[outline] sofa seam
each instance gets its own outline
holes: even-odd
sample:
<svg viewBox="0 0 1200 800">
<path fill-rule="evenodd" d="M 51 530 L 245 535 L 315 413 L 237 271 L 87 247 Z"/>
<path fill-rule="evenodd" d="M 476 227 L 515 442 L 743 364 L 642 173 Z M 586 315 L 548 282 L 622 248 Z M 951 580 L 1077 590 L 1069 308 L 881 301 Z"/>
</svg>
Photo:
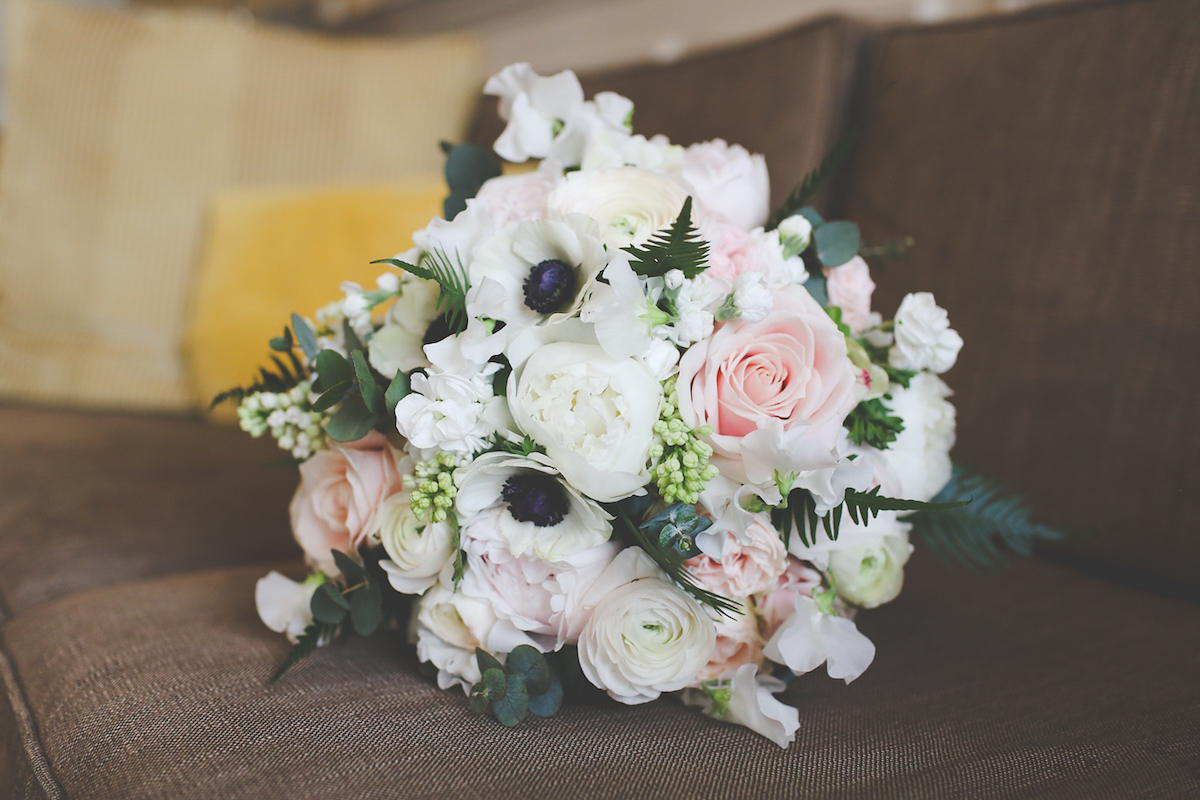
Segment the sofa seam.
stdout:
<svg viewBox="0 0 1200 800">
<path fill-rule="evenodd" d="M 29 706 L 25 690 L 8 651 L 6 639 L 0 632 L 0 678 L 4 681 L 7 699 L 13 711 L 27 762 L 46 800 L 66 800 L 66 796 L 46 754 L 34 714 Z"/>
</svg>

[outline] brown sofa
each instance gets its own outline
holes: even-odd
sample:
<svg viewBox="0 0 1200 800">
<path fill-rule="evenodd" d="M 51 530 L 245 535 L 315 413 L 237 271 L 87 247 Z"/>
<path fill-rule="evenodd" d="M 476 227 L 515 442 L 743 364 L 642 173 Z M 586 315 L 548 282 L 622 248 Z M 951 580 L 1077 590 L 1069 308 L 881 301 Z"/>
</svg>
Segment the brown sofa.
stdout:
<svg viewBox="0 0 1200 800">
<path fill-rule="evenodd" d="M 874 32 L 833 18 L 742 48 L 587 80 L 637 100 L 636 130 L 686 142 L 720 135 L 768 155 L 778 198 L 820 156 L 865 97 L 879 96 L 853 161 L 823 199 L 828 215 L 860 221 L 868 244 L 911 235 L 918 244 L 906 260 L 873 262 L 879 308 L 892 310 L 905 290 L 932 289 L 968 343 L 949 379 L 959 411 L 958 458 L 1028 494 L 1044 521 L 1082 534 L 1066 544 L 993 573 L 947 568 L 919 547 L 900 599 L 859 619 L 879 650 L 874 665 L 850 687 L 812 673 L 787 690 L 802 718 L 796 743 L 785 751 L 743 728 L 716 724 L 671 701 L 628 708 L 588 695 L 553 718 L 504 729 L 419 675 L 414 655 L 396 632 L 321 650 L 272 687 L 265 680 L 288 646 L 257 621 L 253 582 L 270 568 L 299 561 L 285 519 L 294 473 L 260 466 L 278 458 L 273 445 L 188 417 L 0 407 L 0 673 L 8 700 L 0 706 L 0 796 L 17 798 L 852 797 L 1198 797 L 1200 792 L 1200 430 L 1196 398 L 1200 383 L 1200 5 L 1193 0 L 1075 4 L 992 21 Z M 480 141 L 495 133 L 484 108 L 475 129 Z"/>
</svg>

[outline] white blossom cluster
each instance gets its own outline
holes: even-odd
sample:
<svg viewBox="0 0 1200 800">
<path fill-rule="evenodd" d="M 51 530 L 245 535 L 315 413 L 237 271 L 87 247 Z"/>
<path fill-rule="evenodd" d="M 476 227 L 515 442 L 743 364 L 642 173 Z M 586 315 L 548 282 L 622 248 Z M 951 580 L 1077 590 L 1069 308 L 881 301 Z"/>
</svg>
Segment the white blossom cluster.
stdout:
<svg viewBox="0 0 1200 800">
<path fill-rule="evenodd" d="M 309 382 L 302 382 L 285 393 L 260 392 L 249 395 L 239 405 L 237 411 L 240 427 L 256 438 L 267 432 L 276 440 L 281 448 L 290 452 L 296 459 L 307 459 L 326 444 L 324 427 L 328 420 L 328 415 L 312 410 L 309 398 Z"/>
</svg>

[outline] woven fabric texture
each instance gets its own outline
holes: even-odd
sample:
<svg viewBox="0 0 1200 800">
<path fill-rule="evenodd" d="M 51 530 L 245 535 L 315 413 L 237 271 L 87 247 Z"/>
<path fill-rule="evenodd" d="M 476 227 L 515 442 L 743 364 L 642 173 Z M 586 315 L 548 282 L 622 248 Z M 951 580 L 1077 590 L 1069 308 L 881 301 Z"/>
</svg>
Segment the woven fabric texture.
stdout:
<svg viewBox="0 0 1200 800">
<path fill-rule="evenodd" d="M 1075 7 L 1004 21 L 901 31 L 883 37 L 870 92 L 881 92 L 852 166 L 841 216 L 861 223 L 866 243 L 878 244 L 911 235 L 917 242 L 906 261 L 872 261 L 877 307 L 890 317 L 904 288 L 931 290 L 967 343 L 946 378 L 955 391 L 959 436 L 955 457 L 1025 493 L 1046 522 L 1083 534 L 1062 551 L 1110 566 L 1110 574 L 1157 588 L 1169 580 L 1200 598 L 1200 458 L 1200 420 L 1196 413 L 1200 374 L 1193 368 L 1200 348 L 1200 157 L 1200 10 L 1192 0 L 1151 0 Z"/>
<path fill-rule="evenodd" d="M 0 397 L 93 406 L 180 409 L 189 405 L 180 353 L 205 205 L 211 193 L 226 186 L 381 182 L 436 173 L 442 166 L 438 140 L 460 138 L 482 77 L 480 45 L 470 36 L 439 36 L 402 41 L 326 40 L 199 12 L 107 13 L 38 0 L 9 2 L 4 155 L 0 175 Z"/>
<path fill-rule="evenodd" d="M 41 606 L 12 620 L 4 633 L 56 778 L 70 798 L 301 798 L 789 797 L 1181 797 L 1198 792 L 1200 670 L 1200 614 L 1194 606 L 1113 587 L 1048 565 L 1022 561 L 993 576 L 946 570 L 923 553 L 914 557 L 908 586 L 896 603 L 860 616 L 861 627 L 879 645 L 876 663 L 850 687 L 817 673 L 801 677 L 787 694 L 802 714 L 796 743 L 786 751 L 743 728 L 716 723 L 670 700 L 629 708 L 592 695 L 550 719 L 509 730 L 469 712 L 463 694 L 444 692 L 417 674 L 413 656 L 394 633 L 319 650 L 272 687 L 264 681 L 287 648 L 284 639 L 264 629 L 253 608 L 253 583 L 266 567 L 242 567 L 96 589 Z"/>
</svg>

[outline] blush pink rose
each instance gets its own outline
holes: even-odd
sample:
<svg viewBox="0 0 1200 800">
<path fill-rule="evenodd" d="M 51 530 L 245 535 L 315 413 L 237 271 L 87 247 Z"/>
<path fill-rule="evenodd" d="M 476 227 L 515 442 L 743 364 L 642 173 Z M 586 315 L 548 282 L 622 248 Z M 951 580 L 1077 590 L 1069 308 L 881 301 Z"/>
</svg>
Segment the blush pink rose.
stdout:
<svg viewBox="0 0 1200 800">
<path fill-rule="evenodd" d="M 304 551 L 309 562 L 326 573 L 338 574 L 331 553 L 333 549 L 351 554 L 374 531 L 377 513 L 385 498 L 402 489 L 401 454 L 390 446 L 382 434 L 374 432 L 354 443 L 336 444 L 318 452 L 300 466 L 301 482 L 289 508 L 294 536 Z"/>
<path fill-rule="evenodd" d="M 845 338 L 821 306 L 801 287 L 792 285 L 775 293 L 773 310 L 761 321 L 730 320 L 717 330 L 712 337 L 691 347 L 681 359 L 678 383 L 679 409 L 684 422 L 690 426 L 711 425 L 714 431 L 710 439 L 716 455 L 740 464 L 743 456 L 742 439 L 760 428 L 778 425 L 785 432 L 804 424 L 804 438 L 832 449 L 844 419 L 857 403 L 855 370 L 847 355 Z"/>
<path fill-rule="evenodd" d="M 739 599 L 774 588 L 787 565 L 788 556 L 778 533 L 764 514 L 756 514 L 741 537 L 727 531 L 723 536 L 719 561 L 703 553 L 686 561 L 688 572 L 703 587 L 729 598 Z"/>
<path fill-rule="evenodd" d="M 842 308 L 842 320 L 856 335 L 871 327 L 871 297 L 876 286 L 870 277 L 868 265 L 861 257 L 856 256 L 848 262 L 835 268 L 826 268 L 827 290 L 830 304 Z"/>
<path fill-rule="evenodd" d="M 735 225 L 710 217 L 703 225 L 704 237 L 712 243 L 709 255 L 709 266 L 704 273 L 706 277 L 720 279 L 732 284 L 739 275 L 746 272 L 764 272 L 767 268 L 761 251 L 756 241 L 749 233 Z"/>
<path fill-rule="evenodd" d="M 494 226 L 498 229 L 516 223 L 545 218 L 547 214 L 547 201 L 558 180 L 551 173 L 540 171 L 493 178 L 483 184 L 472 203 L 483 207 L 492 217 Z"/>
<path fill-rule="evenodd" d="M 798 597 L 811 597 L 813 590 L 820 586 L 822 579 L 820 573 L 810 567 L 804 562 L 789 555 L 787 566 L 771 590 L 755 597 L 755 608 L 765 627 L 764 639 L 769 639 L 775 632 L 795 611 L 795 602 Z"/>
</svg>

